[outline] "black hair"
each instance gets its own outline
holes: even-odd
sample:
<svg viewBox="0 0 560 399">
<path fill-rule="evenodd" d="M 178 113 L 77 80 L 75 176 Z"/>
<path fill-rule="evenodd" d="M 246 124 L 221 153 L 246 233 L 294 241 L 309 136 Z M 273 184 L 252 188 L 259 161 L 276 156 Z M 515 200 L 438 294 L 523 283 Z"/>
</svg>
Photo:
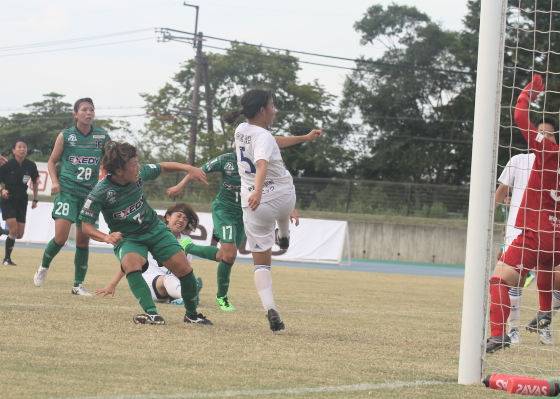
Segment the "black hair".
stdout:
<svg viewBox="0 0 560 399">
<path fill-rule="evenodd" d="M 198 215 L 192 206 L 188 204 L 183 202 L 179 202 L 167 209 L 167 210 L 164 216 L 164 223 L 167 224 L 166 216 L 170 215 L 176 212 L 181 212 L 185 214 L 188 220 L 188 224 L 185 230 L 189 230 L 193 231 L 197 228 L 199 221 Z"/>
<path fill-rule="evenodd" d="M 251 119 L 255 117 L 262 107 L 266 108 L 271 99 L 274 103 L 276 100 L 276 96 L 272 90 L 252 89 L 245 93 L 241 98 L 240 103 L 243 108 L 222 115 L 222 119 L 229 125 L 233 125 L 237 120 L 240 115 L 244 115 L 247 119 Z"/>
<path fill-rule="evenodd" d="M 12 147 L 12 149 L 15 149 L 18 142 L 23 142 L 27 147 L 27 142 L 22 138 L 18 138 L 14 143 Z"/>
<path fill-rule="evenodd" d="M 556 119 L 549 115 L 543 114 L 534 120 L 534 124 L 537 129 L 539 125 L 544 124 L 548 124 L 552 126 L 554 131 L 550 133 L 553 133 L 557 144 L 560 144 L 559 138 L 560 138 L 558 123 Z"/>
<path fill-rule="evenodd" d="M 113 141 L 108 141 L 105 145 L 105 154 L 102 161 L 102 164 L 105 171 L 110 174 L 114 174 L 117 169 L 124 170 L 128 161 L 133 158 L 138 156 L 138 152 L 136 148 L 130 144 L 126 142 L 121 143 Z"/>
<path fill-rule="evenodd" d="M 93 101 L 91 98 L 85 97 L 87 98 L 84 98 L 78 99 L 75 103 L 73 108 L 76 113 L 78 112 L 79 108 L 82 103 L 88 103 L 92 105 L 95 108 Z"/>
</svg>

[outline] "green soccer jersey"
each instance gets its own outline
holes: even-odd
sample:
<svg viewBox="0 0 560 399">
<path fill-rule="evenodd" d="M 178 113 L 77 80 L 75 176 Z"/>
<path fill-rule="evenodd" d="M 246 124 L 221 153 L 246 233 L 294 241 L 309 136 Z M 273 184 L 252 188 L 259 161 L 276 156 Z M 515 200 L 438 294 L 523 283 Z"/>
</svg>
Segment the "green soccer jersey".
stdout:
<svg viewBox="0 0 560 399">
<path fill-rule="evenodd" d="M 141 165 L 141 170 L 137 182 L 121 185 L 113 181 L 109 175 L 100 181 L 89 194 L 80 214 L 80 220 L 94 224 L 97 220 L 101 211 L 111 232 L 121 232 L 123 238 L 140 236 L 150 231 L 159 221 L 157 214 L 149 205 L 142 192 L 142 186 L 144 181 L 156 179 L 161 173 L 162 169 L 161 164 L 153 164 L 149 165 Z"/>
<path fill-rule="evenodd" d="M 61 157 L 62 167 L 59 179 L 61 191 L 77 196 L 86 197 L 98 182 L 99 172 L 102 157 L 104 153 L 104 147 L 106 142 L 110 140 L 108 133 L 101 129 L 93 127 L 86 136 L 75 126 L 62 131 L 64 149 Z"/>
<path fill-rule="evenodd" d="M 235 153 L 225 153 L 211 160 L 200 168 L 206 173 L 210 173 L 220 171 L 222 172 L 222 180 L 219 192 L 216 199 L 226 206 L 232 208 L 241 208 L 240 195 L 241 181 L 238 169 L 236 155 Z"/>
</svg>

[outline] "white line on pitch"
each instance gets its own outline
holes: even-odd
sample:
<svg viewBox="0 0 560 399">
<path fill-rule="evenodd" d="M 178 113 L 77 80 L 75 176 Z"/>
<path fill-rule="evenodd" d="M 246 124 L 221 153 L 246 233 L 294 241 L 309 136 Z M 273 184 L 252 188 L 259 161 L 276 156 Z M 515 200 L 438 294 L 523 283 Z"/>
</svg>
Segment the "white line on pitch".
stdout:
<svg viewBox="0 0 560 399">
<path fill-rule="evenodd" d="M 461 312 L 424 311 L 415 310 L 399 311 L 365 310 L 361 311 L 345 310 L 307 310 L 297 309 L 295 310 L 281 309 L 281 313 L 323 313 L 327 314 L 332 313 L 359 314 L 461 314 Z M 21 307 L 41 307 L 64 308 L 95 308 L 110 309 L 134 309 L 139 310 L 138 306 L 122 306 L 100 305 L 86 305 L 78 304 L 74 305 L 70 304 L 66 305 L 62 304 L 44 304 L 22 303 L 0 303 L 0 306 Z M 263 312 L 263 309 L 242 309 L 236 308 L 236 311 L 241 312 Z M 198 307 L 202 310 L 213 310 L 213 308 Z M 158 306 L 160 303 L 156 303 Z"/>
<path fill-rule="evenodd" d="M 248 396 L 283 395 L 310 393 L 344 392 L 357 391 L 365 391 L 386 388 L 391 388 L 414 387 L 430 385 L 446 385 L 451 383 L 436 381 L 422 381 L 406 382 L 397 381 L 390 383 L 385 383 L 375 384 L 367 383 L 352 385 L 323 387 L 309 388 L 292 388 L 265 390 L 215 391 L 217 392 L 202 392 L 198 393 L 194 392 L 174 394 L 158 394 L 136 395 L 100 396 L 86 397 L 64 398 L 67 399 L 179 399 L 202 398 Z"/>
</svg>

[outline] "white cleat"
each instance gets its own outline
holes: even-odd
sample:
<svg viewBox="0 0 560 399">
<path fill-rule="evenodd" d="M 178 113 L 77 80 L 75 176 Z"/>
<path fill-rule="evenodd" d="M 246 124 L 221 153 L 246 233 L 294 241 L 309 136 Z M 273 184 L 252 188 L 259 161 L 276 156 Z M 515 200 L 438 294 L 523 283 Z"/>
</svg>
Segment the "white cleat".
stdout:
<svg viewBox="0 0 560 399">
<path fill-rule="evenodd" d="M 43 285 L 45 281 L 47 273 L 49 269 L 44 267 L 41 265 L 36 273 L 35 272 L 34 278 L 34 282 L 35 286 L 39 287 Z"/>
<path fill-rule="evenodd" d="M 512 344 L 519 344 L 520 342 L 519 329 L 517 328 L 511 328 L 509 334 L 511 341 Z"/>
<path fill-rule="evenodd" d="M 79 284 L 78 287 L 73 287 L 72 290 L 72 294 L 75 295 L 88 296 L 92 296 L 92 294 L 90 294 L 82 284 Z"/>
<path fill-rule="evenodd" d="M 538 334 L 539 334 L 540 342 L 544 345 L 554 345 L 554 340 L 550 331 L 549 327 L 548 326 L 541 329 L 539 329 Z"/>
</svg>

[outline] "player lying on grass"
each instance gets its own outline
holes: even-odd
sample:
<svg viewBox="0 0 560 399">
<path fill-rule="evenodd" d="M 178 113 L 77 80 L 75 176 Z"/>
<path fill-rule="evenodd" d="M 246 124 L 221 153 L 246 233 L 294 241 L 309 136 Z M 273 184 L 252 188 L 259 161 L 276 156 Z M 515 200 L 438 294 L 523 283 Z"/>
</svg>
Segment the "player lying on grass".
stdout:
<svg viewBox="0 0 560 399">
<path fill-rule="evenodd" d="M 114 253 L 120 262 L 132 292 L 145 312 L 132 317 L 135 323 L 148 324 L 165 324 L 164 319 L 158 314 L 148 285 L 142 276 L 142 272 L 148 266 L 147 261 L 148 252 L 151 252 L 155 260 L 167 267 L 181 282 L 181 293 L 186 311 L 184 322 L 189 323 L 213 324 L 196 310 L 198 290 L 195 275 L 187 258 L 176 238 L 148 204 L 142 192 L 143 181 L 156 179 L 160 174 L 184 171 L 196 175 L 199 180 L 206 181 L 205 175 L 191 166 L 173 162 L 165 162 L 158 164 L 140 165 L 136 148 L 127 143 L 110 142 L 106 147 L 106 153 L 103 159 L 103 166 L 108 175 L 98 183 L 88 196 L 80 215 L 84 233 L 94 240 L 114 245 Z M 95 228 L 94 224 L 98 219 L 101 211 L 109 227 L 111 234 L 106 234 Z"/>
<path fill-rule="evenodd" d="M 535 74 L 531 83 L 524 88 L 518 99 L 514 116 L 516 123 L 527 142 L 530 150 L 535 154 L 535 159 L 522 200 L 515 225 L 521 232 L 513 241 L 510 246 L 498 262 L 490 280 L 490 318 L 491 336 L 487 341 L 486 352 L 490 353 L 509 346 L 511 341 L 506 331 L 506 321 L 509 315 L 511 306 L 508 291 L 509 287 L 515 287 L 523 276 L 536 267 L 537 263 L 550 271 L 560 258 L 560 237 L 557 232 L 560 227 L 560 191 L 558 191 L 559 177 L 558 171 L 559 163 L 558 145 L 547 139 L 529 121 L 529 102 L 535 100 L 544 87 L 541 76 Z M 529 323 L 535 330 L 547 327 L 551 321 L 552 290 L 542 288 L 537 280 L 539 291 L 539 312 L 533 323 Z"/>
<path fill-rule="evenodd" d="M 181 282 L 174 274 L 155 260 L 150 252 L 147 259 L 150 267 L 142 274 L 144 279 L 150 288 L 153 302 L 183 304 L 181 293 Z M 179 243 L 187 237 L 188 232 L 195 230 L 197 228 L 199 220 L 197 215 L 193 208 L 188 204 L 184 203 L 178 203 L 168 208 L 164 216 L 165 223 L 176 238 Z M 118 284 L 125 275 L 121 270 L 118 270 L 111 282 L 104 288 L 95 290 L 95 294 L 104 296 L 109 295 L 113 298 Z M 199 276 L 197 279 L 198 293 L 202 287 L 202 280 Z M 188 255 L 189 262 L 192 256 Z"/>
</svg>

